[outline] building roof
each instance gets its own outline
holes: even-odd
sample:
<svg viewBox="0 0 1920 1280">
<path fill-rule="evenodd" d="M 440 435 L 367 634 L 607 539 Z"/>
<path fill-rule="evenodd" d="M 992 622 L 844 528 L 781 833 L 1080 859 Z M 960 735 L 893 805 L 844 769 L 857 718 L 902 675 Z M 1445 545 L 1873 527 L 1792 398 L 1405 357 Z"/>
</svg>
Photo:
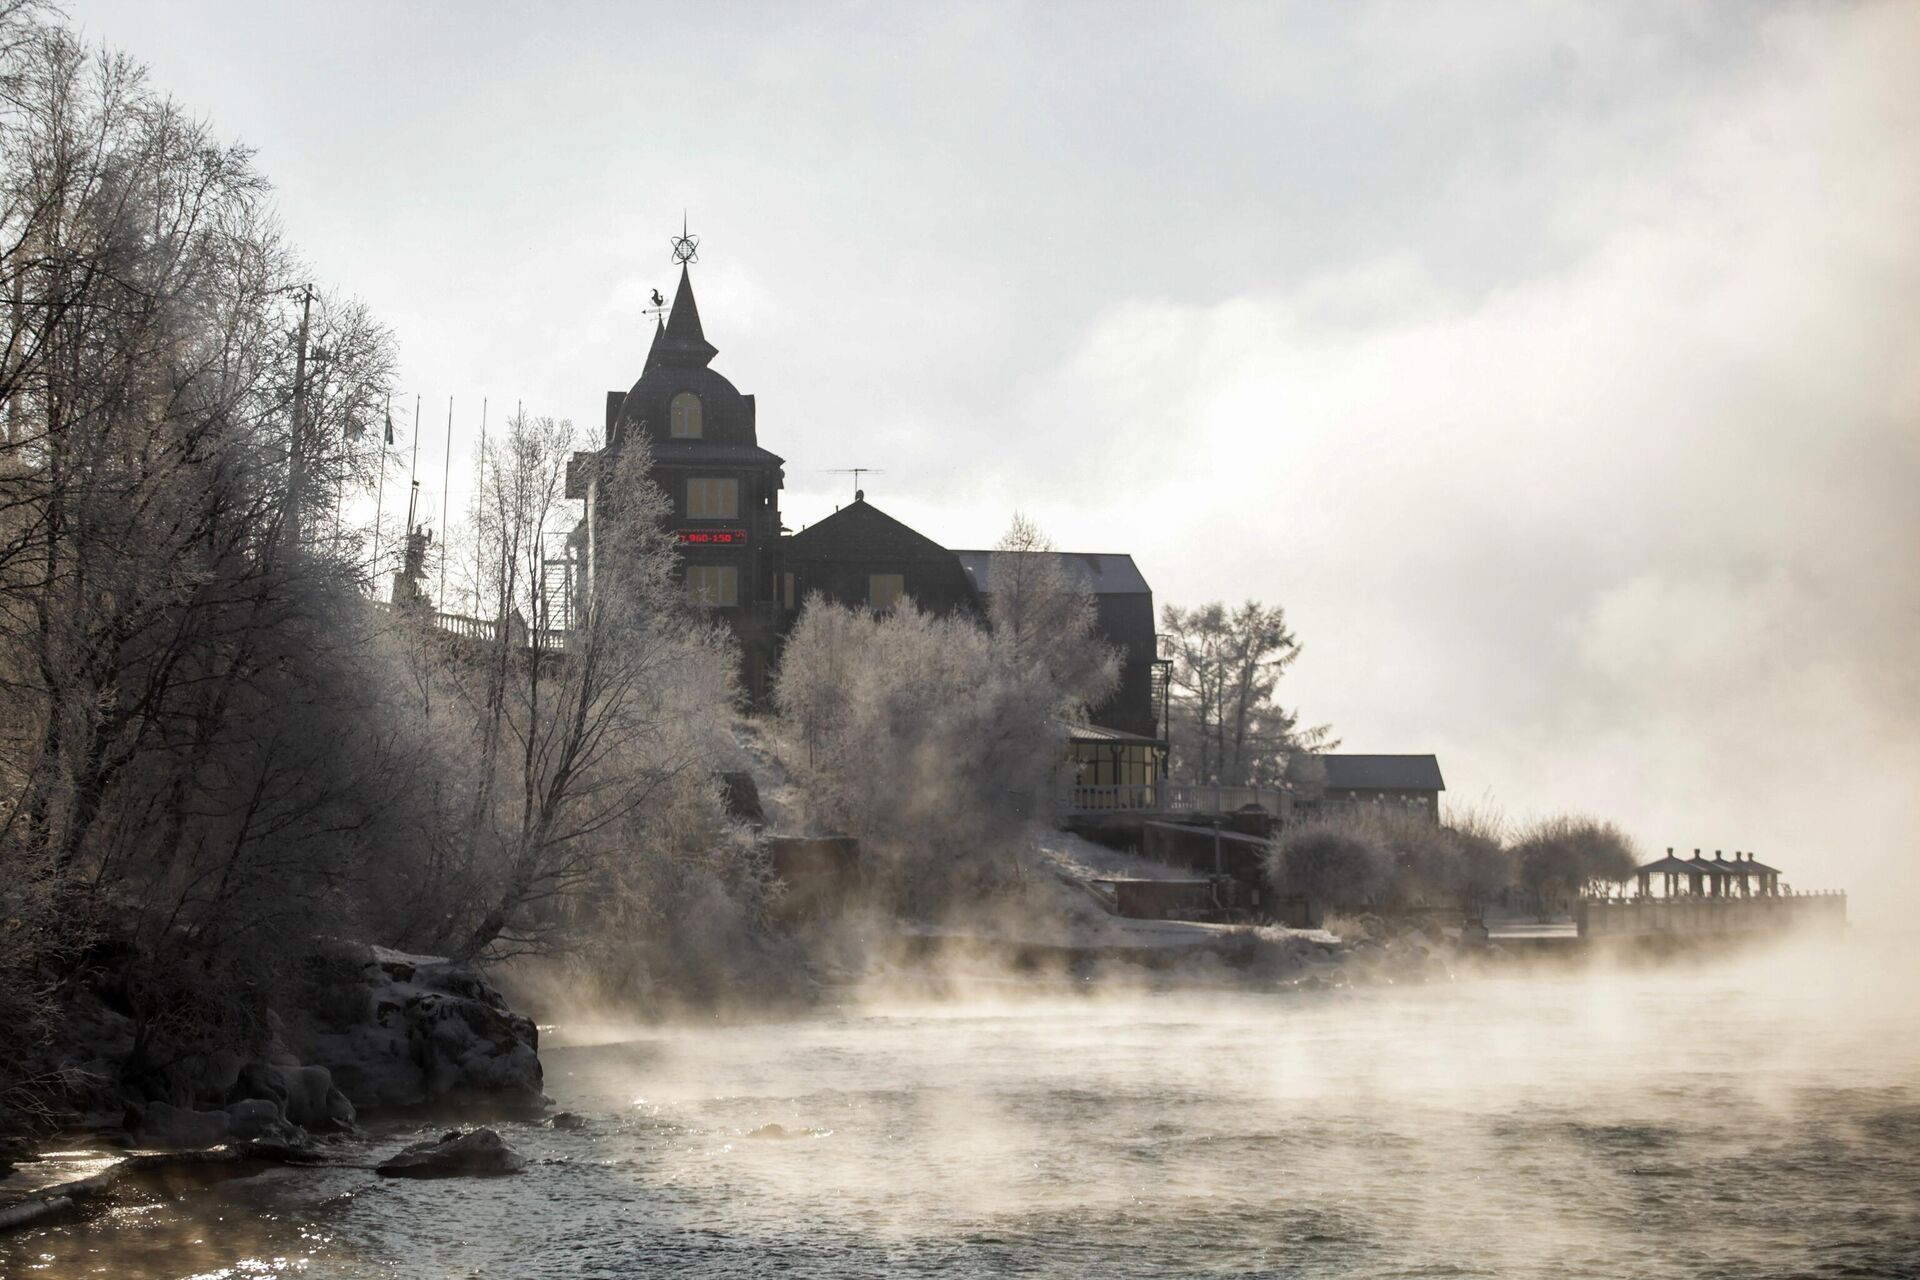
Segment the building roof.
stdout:
<svg viewBox="0 0 1920 1280">
<path fill-rule="evenodd" d="M 1695 869 L 1686 861 L 1669 853 L 1662 858 L 1654 862 L 1643 865 L 1637 868 L 1636 874 L 1647 875 L 1656 873 L 1663 874 L 1690 874 Z"/>
<path fill-rule="evenodd" d="M 1129 554 L 1058 552 L 1061 562 L 1097 595 L 1130 594 L 1151 594 L 1151 589 Z M 976 589 L 984 595 L 990 591 L 990 567 L 993 554 L 992 550 L 956 550 L 955 553 Z"/>
<path fill-rule="evenodd" d="M 1697 854 L 1692 858 L 1685 861 L 1689 871 L 1708 875 L 1725 877 L 1728 873 L 1728 867 L 1723 863 L 1718 863 Z"/>
<path fill-rule="evenodd" d="M 685 463 L 722 464 L 778 465 L 784 462 L 783 458 L 757 445 L 727 443 L 699 440 L 670 440 L 653 445 L 653 462 L 655 466 Z"/>
<path fill-rule="evenodd" d="M 1142 745 L 1165 746 L 1165 740 L 1130 733 L 1098 725 L 1069 725 L 1069 741 L 1079 743 L 1103 743 L 1119 745 Z"/>
<path fill-rule="evenodd" d="M 1117 876 L 1108 876 L 1091 877 L 1089 882 L 1094 884 L 1115 885 L 1153 885 L 1165 887 L 1170 886 L 1193 888 L 1206 887 L 1212 883 L 1210 879 L 1191 877 L 1133 877 Z"/>
<path fill-rule="evenodd" d="M 656 316 L 656 328 L 643 367 L 643 375 L 653 370 L 658 364 L 660 359 L 662 343 L 665 333 L 665 320 L 663 316 Z"/>
<path fill-rule="evenodd" d="M 867 502 L 857 495 L 855 501 L 785 538 L 787 558 L 791 561 L 817 560 L 866 561 L 899 560 L 941 560 L 951 565 L 953 553 Z M 956 588 L 964 593 L 965 585 Z"/>
<path fill-rule="evenodd" d="M 661 363 L 690 363 L 704 368 L 718 352 L 705 338 L 690 281 L 689 271 L 683 263 L 681 277 L 665 328 L 656 345 Z"/>
<path fill-rule="evenodd" d="M 1323 754 L 1316 757 L 1324 767 L 1326 787 L 1330 789 L 1376 790 L 1441 791 L 1445 786 L 1435 755 Z"/>
<path fill-rule="evenodd" d="M 619 444 L 629 431 L 643 431 L 653 443 L 661 461 L 671 448 L 685 458 L 698 456 L 684 452 L 689 440 L 671 436 L 672 403 L 682 393 L 691 393 L 700 400 L 701 440 L 708 444 L 757 446 L 754 397 L 743 394 L 724 376 L 709 366 L 718 349 L 706 340 L 688 272 L 683 269 L 673 306 L 664 324 L 658 322 L 640 376 L 625 394 L 609 392 L 607 435 L 608 443 Z M 771 454 L 756 459 L 709 457 L 710 461 L 778 462 Z"/>
</svg>

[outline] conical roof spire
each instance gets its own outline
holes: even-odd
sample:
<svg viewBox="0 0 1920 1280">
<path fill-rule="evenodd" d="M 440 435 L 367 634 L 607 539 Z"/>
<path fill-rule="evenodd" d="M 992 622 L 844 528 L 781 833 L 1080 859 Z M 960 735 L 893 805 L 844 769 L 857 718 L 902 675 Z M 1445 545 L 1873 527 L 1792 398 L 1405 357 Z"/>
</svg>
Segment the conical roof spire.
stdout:
<svg viewBox="0 0 1920 1280">
<path fill-rule="evenodd" d="M 665 333 L 665 316 L 656 316 L 656 331 L 650 344 L 643 368 L 643 374 L 652 371 L 659 362 L 662 343 Z"/>
<path fill-rule="evenodd" d="M 656 351 L 663 362 L 690 363 L 705 366 L 717 354 L 717 350 L 705 339 L 687 268 L 683 265 L 681 278 L 663 335 L 656 343 Z"/>
</svg>

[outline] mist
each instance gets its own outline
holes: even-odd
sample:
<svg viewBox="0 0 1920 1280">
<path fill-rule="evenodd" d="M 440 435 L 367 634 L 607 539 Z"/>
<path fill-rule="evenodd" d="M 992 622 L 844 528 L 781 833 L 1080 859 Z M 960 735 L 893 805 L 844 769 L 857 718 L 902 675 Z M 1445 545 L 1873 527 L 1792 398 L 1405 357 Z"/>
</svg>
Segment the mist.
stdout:
<svg viewBox="0 0 1920 1280">
<path fill-rule="evenodd" d="M 1844 1180 L 1852 1161 L 1888 1158 L 1892 1107 L 1920 1061 L 1920 1042 L 1891 992 L 1915 974 L 1913 955 L 1821 949 L 1763 952 L 1729 964 L 1674 970 L 1606 971 L 1282 1003 L 1225 992 L 1021 993 L 932 1006 L 869 989 L 826 1022 L 673 1034 L 556 1055 L 573 1086 L 610 1099 L 627 1091 L 627 1131 L 655 1135 L 656 1178 L 727 1206 L 721 1230 L 781 1240 L 800 1221 L 818 1238 L 860 1240 L 901 1262 L 927 1259 L 927 1237 L 953 1240 L 953 1259 L 979 1265 L 1001 1234 L 1129 1242 L 1136 1268 L 1201 1256 L 1218 1271 L 1304 1265 L 1312 1275 L 1420 1264 L 1538 1274 L 1689 1274 L 1713 1264 L 1792 1270 L 1821 1177 Z M 1888 982 L 1850 985 L 1835 979 L 1865 961 Z M 1897 1211 L 1879 1230 L 1884 1244 L 1914 1225 Z M 779 1141 L 751 1136 L 770 1123 L 794 1135 Z M 1797 1162 L 1817 1149 L 1824 1174 Z"/>
<path fill-rule="evenodd" d="M 1920 1256 L 1920 951 L 1906 918 L 1920 889 L 1920 240 L 1920 10 L 1890 5 L 1076 6 L 416 7 L 0 2 L 7 432 L 0 943 L 0 1274 L 705 1274 L 1906 1275 Z M 449 1118 L 489 1126 L 513 1178 L 377 1179 L 398 1146 L 435 1145 Z M 1123 638 L 1061 551 L 1128 555 L 1152 590 Z M 1333 788 L 1311 755 L 1436 755 L 1447 783 Z M 1685 903 L 1617 900 L 1663 848 L 1761 857 L 1667 876 Z M 884 516 L 811 562 L 795 551 L 855 490 Z M 1201 657 L 1179 654 L 1183 612 L 1218 601 L 1226 618 Z M 893 516 L 947 572 L 909 588 Z M 945 548 L 998 546 L 982 575 Z"/>
<path fill-rule="evenodd" d="M 373 303 L 406 334 L 404 385 L 458 396 L 457 454 L 470 453 L 484 394 L 590 422 L 644 351 L 638 314 L 683 207 L 706 234 L 702 290 L 726 364 L 784 443 L 796 529 L 847 500 L 827 468 L 875 465 L 886 509 L 949 546 L 987 546 L 1018 507 L 1069 549 L 1132 551 L 1164 604 L 1256 598 L 1285 604 L 1306 647 L 1290 696 L 1354 750 L 1437 752 L 1455 800 L 1492 801 L 1520 817 L 1574 807 L 1618 817 L 1646 847 L 1760 849 L 1800 887 L 1911 888 L 1920 674 L 1905 633 L 1915 615 L 1920 331 L 1920 163 L 1913 150 L 1920 20 L 1904 5 L 1556 6 L 1426 14 L 1380 4 L 1160 13 L 1137 7 L 1113 24 L 1001 5 L 962 15 L 846 8 L 832 41 L 801 20 L 677 15 L 686 57 L 628 58 L 641 41 L 614 9 L 582 3 L 528 41 L 513 15 L 491 10 L 451 31 L 427 14 L 381 14 L 385 39 L 369 49 L 353 5 L 300 30 L 314 57 L 283 65 L 280 24 L 225 21 L 221 5 L 188 6 L 195 23 L 104 0 L 73 6 L 223 118 L 247 120 L 294 230 L 326 260 L 356 262 Z"/>
</svg>

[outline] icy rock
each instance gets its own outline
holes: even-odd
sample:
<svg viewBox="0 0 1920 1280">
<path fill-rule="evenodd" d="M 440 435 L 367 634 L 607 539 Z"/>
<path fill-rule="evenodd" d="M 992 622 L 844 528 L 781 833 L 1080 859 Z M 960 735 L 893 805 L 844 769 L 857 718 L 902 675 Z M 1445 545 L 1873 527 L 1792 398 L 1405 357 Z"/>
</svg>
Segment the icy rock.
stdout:
<svg viewBox="0 0 1920 1280">
<path fill-rule="evenodd" d="M 238 1139 L 250 1139 L 261 1136 L 274 1128 L 285 1123 L 280 1107 L 268 1099 L 248 1099 L 230 1104 L 226 1109 L 229 1135 Z"/>
<path fill-rule="evenodd" d="M 158 1148 L 200 1149 L 218 1146 L 228 1141 L 231 1119 L 227 1111 L 201 1111 L 157 1101 L 136 1109 L 127 1127 L 141 1145 Z"/>
<path fill-rule="evenodd" d="M 343 1100 L 355 1108 L 480 1107 L 510 1114 L 537 1111 L 546 1105 L 535 1023 L 509 1009 L 498 992 L 473 971 L 441 959 L 366 948 L 342 979 L 359 984 L 348 1016 L 308 1027 L 297 1039 L 303 1059 L 326 1064 Z"/>
<path fill-rule="evenodd" d="M 230 1105 L 258 1101 L 271 1103 L 288 1125 L 320 1132 L 353 1129 L 356 1114 L 352 1103 L 334 1083 L 326 1067 L 289 1064 L 249 1063 L 241 1069 L 229 1093 Z"/>
<path fill-rule="evenodd" d="M 790 1130 L 778 1123 L 769 1123 L 747 1132 L 744 1136 L 749 1139 L 772 1140 L 784 1140 L 823 1136 L 824 1131 L 811 1128 L 805 1128 Z"/>
<path fill-rule="evenodd" d="M 229 1118 L 228 1133 L 232 1141 L 265 1151 L 308 1148 L 309 1136 L 305 1129 L 288 1121 L 280 1107 L 269 1099 L 249 1099 L 230 1104 L 225 1111 Z"/>
<path fill-rule="evenodd" d="M 466 1132 L 452 1131 L 442 1137 L 411 1144 L 375 1168 L 380 1176 L 428 1178 L 460 1176 L 493 1176 L 519 1172 L 525 1165 L 525 1159 L 506 1145 L 497 1132 L 486 1127 Z"/>
</svg>

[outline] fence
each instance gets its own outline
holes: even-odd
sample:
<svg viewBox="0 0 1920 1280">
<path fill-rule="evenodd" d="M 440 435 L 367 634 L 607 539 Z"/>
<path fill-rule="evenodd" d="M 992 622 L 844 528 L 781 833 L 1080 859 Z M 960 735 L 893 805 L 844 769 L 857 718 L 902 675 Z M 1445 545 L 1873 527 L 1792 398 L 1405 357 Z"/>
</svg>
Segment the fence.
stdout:
<svg viewBox="0 0 1920 1280">
<path fill-rule="evenodd" d="M 457 637 L 492 644 L 500 641 L 503 623 L 499 620 L 445 612 L 433 611 L 424 615 L 436 629 Z M 516 611 L 504 624 L 513 647 L 525 649 L 537 648 L 545 652 L 559 652 L 569 649 L 573 632 L 565 629 L 551 628 L 533 631 Z M 396 607 L 384 601 L 373 601 L 375 608 L 391 613 Z"/>
<path fill-rule="evenodd" d="M 1225 814 L 1254 805 L 1276 816 L 1285 816 L 1288 811 L 1287 793 L 1278 789 L 1160 781 L 1148 784 L 1073 786 L 1067 801 L 1068 812 L 1077 815 L 1112 813 Z"/>
<path fill-rule="evenodd" d="M 1846 912 L 1846 894 L 1835 892 L 1790 892 L 1746 897 L 1681 896 L 1670 898 L 1585 898 L 1577 905 L 1576 922 L 1581 937 L 1714 934 L 1844 927 Z"/>
</svg>

